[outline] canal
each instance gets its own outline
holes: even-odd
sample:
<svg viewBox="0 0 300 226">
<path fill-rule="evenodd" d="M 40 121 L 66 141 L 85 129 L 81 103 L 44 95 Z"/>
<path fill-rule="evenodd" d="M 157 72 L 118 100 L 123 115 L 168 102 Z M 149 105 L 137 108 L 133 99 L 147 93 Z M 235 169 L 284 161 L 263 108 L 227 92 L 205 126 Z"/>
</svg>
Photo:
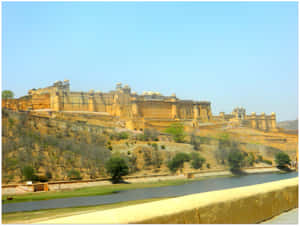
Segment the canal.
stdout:
<svg viewBox="0 0 300 226">
<path fill-rule="evenodd" d="M 217 178 L 212 178 L 196 181 L 192 181 L 182 185 L 161 187 L 128 190 L 108 195 L 96 196 L 80 197 L 57 199 L 39 201 L 25 202 L 2 204 L 2 213 L 18 212 L 38 210 L 49 209 L 72 207 L 89 206 L 102 205 L 134 200 L 140 200 L 152 198 L 174 197 L 197 193 L 219 190 L 238 187 L 258 184 L 280 180 L 296 177 L 298 176 L 298 172 L 292 172 L 290 173 L 273 173 L 257 174 L 237 176 Z"/>
</svg>

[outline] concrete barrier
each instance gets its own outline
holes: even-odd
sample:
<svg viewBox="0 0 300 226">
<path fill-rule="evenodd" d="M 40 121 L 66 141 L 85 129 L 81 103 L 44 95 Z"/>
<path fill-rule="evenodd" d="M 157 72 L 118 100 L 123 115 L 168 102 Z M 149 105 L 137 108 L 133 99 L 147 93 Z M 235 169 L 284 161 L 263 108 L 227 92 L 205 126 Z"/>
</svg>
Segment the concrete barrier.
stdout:
<svg viewBox="0 0 300 226">
<path fill-rule="evenodd" d="M 143 224 L 147 223 L 156 224 L 220 224 L 224 223 L 229 224 L 239 223 L 240 224 L 261 222 L 288 210 L 298 207 L 298 177 L 295 178 L 249 186 L 190 195 L 142 204 L 102 211 L 98 211 L 90 213 L 66 217 L 40 222 L 37 224 L 131 224 L 136 223 Z"/>
</svg>

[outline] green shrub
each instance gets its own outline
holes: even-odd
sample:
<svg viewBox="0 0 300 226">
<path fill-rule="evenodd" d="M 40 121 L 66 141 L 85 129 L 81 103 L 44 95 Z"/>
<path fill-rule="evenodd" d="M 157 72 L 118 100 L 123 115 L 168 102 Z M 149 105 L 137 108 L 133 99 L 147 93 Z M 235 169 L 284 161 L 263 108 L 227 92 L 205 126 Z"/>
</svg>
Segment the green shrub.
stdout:
<svg viewBox="0 0 300 226">
<path fill-rule="evenodd" d="M 48 179 L 52 179 L 52 173 L 48 170 L 47 170 L 45 175 Z"/>
<path fill-rule="evenodd" d="M 290 165 L 290 161 L 291 161 L 288 154 L 285 153 L 281 151 L 282 152 L 278 152 L 275 156 L 275 162 L 277 167 L 280 168 L 284 168 L 287 166 L 285 165 Z"/>
<path fill-rule="evenodd" d="M 116 140 L 128 139 L 129 138 L 129 134 L 126 132 L 121 132 L 119 133 L 114 133 L 110 135 L 110 139 L 113 140 L 115 139 Z"/>
<path fill-rule="evenodd" d="M 208 163 L 207 162 L 206 166 L 209 170 L 210 167 L 210 164 Z"/>
<path fill-rule="evenodd" d="M 126 162 L 123 158 L 117 157 L 112 157 L 107 162 L 105 166 L 108 174 L 109 173 L 111 175 L 113 184 L 114 183 L 117 183 L 121 181 L 123 176 L 127 175 L 129 172 L 129 168 Z"/>
<path fill-rule="evenodd" d="M 118 135 L 119 139 L 128 139 L 129 138 L 129 134 L 125 132 L 120 132 Z"/>
<path fill-rule="evenodd" d="M 160 168 L 163 162 L 162 156 L 161 155 L 159 151 L 158 150 L 154 150 L 156 151 L 153 151 L 152 160 L 153 165 L 157 168 Z"/>
<path fill-rule="evenodd" d="M 129 169 L 129 172 L 132 173 L 136 172 L 138 170 L 137 163 L 137 157 L 134 153 L 130 156 L 128 156 L 128 161 L 127 161 Z"/>
<path fill-rule="evenodd" d="M 165 145 L 161 145 L 161 149 L 165 149 Z"/>
<path fill-rule="evenodd" d="M 158 150 L 158 145 L 156 143 L 152 143 L 152 147 L 156 150 Z"/>
<path fill-rule="evenodd" d="M 145 150 L 143 153 L 143 157 L 145 164 L 145 166 L 148 166 L 152 165 L 152 160 L 150 151 Z"/>
<path fill-rule="evenodd" d="M 193 153 L 192 156 L 192 160 L 191 164 L 194 169 L 198 169 L 202 168 L 202 166 L 206 160 L 206 159 L 201 156 L 197 153 Z"/>
<path fill-rule="evenodd" d="M 261 161 L 269 165 L 272 165 L 272 161 L 268 160 L 265 160 Z"/>
<path fill-rule="evenodd" d="M 255 161 L 255 157 L 253 153 L 251 151 L 246 159 L 247 163 L 247 165 L 252 166 L 253 166 Z"/>
<path fill-rule="evenodd" d="M 184 131 L 184 127 L 182 123 L 175 123 L 173 124 L 164 131 L 172 136 L 175 142 L 179 143 L 183 143 L 186 135 L 185 135 Z"/>
<path fill-rule="evenodd" d="M 28 181 L 33 181 L 37 180 L 37 176 L 35 174 L 34 168 L 30 166 L 24 166 L 22 169 L 22 174 L 25 180 Z"/>
<path fill-rule="evenodd" d="M 148 138 L 145 137 L 144 134 L 140 134 L 137 136 L 137 140 L 142 141 L 148 141 Z"/>
<path fill-rule="evenodd" d="M 179 169 L 182 169 L 184 165 L 184 162 L 186 162 L 190 160 L 190 156 L 188 154 L 181 152 L 182 153 L 177 153 L 174 158 L 170 161 L 168 163 L 168 168 L 169 168 L 171 172 L 175 172 Z"/>
<path fill-rule="evenodd" d="M 81 176 L 79 171 L 74 169 L 73 169 L 69 171 L 68 172 L 68 177 L 69 179 L 73 179 L 77 180 L 81 179 Z"/>
<path fill-rule="evenodd" d="M 14 120 L 12 118 L 8 118 L 9 127 L 12 128 L 14 124 Z"/>
<path fill-rule="evenodd" d="M 232 151 L 231 149 L 228 155 L 228 163 L 231 171 L 237 171 L 241 169 L 244 159 L 244 155 L 241 151 L 237 149 L 233 149 Z"/>
</svg>

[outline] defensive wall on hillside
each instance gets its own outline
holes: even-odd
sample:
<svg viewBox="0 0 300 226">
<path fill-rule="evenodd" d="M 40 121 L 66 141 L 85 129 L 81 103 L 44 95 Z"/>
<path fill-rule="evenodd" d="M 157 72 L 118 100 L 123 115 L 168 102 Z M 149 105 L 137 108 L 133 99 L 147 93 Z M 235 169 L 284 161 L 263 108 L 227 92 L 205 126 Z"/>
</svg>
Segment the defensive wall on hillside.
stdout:
<svg viewBox="0 0 300 226">
<path fill-rule="evenodd" d="M 15 99 L 2 100 L 2 107 L 18 111 L 31 111 L 41 115 L 44 112 L 55 112 L 81 114 L 83 118 L 88 113 L 99 113 L 98 117 L 111 116 L 117 121 L 124 121 L 123 126 L 130 129 L 141 130 L 148 127 L 155 128 L 161 130 L 176 122 L 182 122 L 187 128 L 198 128 L 201 124 L 209 122 L 215 123 L 220 121 L 227 122 L 233 122 L 245 126 L 257 129 L 268 130 L 272 130 L 276 129 L 276 117 L 275 113 L 268 115 L 263 114 L 259 115 L 254 114 L 246 115 L 244 108 L 237 108 L 230 114 L 226 114 L 222 112 L 217 116 L 212 116 L 211 103 L 206 101 L 180 100 L 174 93 L 170 96 L 164 96 L 157 92 L 149 91 L 139 95 L 135 92 L 131 92 L 131 88 L 127 85 L 123 87 L 121 83 L 117 84 L 116 89 L 109 92 L 103 92 L 91 90 L 88 92 L 78 92 L 70 91 L 70 85 L 68 80 L 54 82 L 53 85 L 45 88 L 33 89 L 29 90 L 28 95 Z"/>
<path fill-rule="evenodd" d="M 298 177 L 295 178 L 255 185 L 222 190 L 190 195 L 142 204 L 83 214 L 39 222 L 37 224 L 137 224 L 144 224 L 148 223 L 153 224 L 252 224 L 261 222 L 271 218 L 291 209 L 298 207 Z"/>
</svg>

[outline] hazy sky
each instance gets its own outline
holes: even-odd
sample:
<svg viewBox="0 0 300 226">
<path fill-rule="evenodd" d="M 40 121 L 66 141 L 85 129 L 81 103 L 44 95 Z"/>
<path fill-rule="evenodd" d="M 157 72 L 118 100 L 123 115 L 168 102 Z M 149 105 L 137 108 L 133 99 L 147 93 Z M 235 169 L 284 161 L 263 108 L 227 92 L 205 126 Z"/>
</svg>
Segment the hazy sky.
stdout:
<svg viewBox="0 0 300 226">
<path fill-rule="evenodd" d="M 117 82 L 130 85 L 133 91 L 139 92 L 153 90 L 168 96 L 175 92 L 178 98 L 211 101 L 213 114 L 218 114 L 221 110 L 230 113 L 235 106 L 245 106 L 247 113 L 256 112 L 277 113 L 277 120 L 297 119 L 298 115 L 298 25 L 297 2 L 234 2 L 230 3 L 210 2 L 133 2 L 129 3 L 119 2 L 91 2 L 87 3 L 53 2 L 28 3 L 22 2 L 2 2 L 2 89 L 10 89 L 18 96 L 26 95 L 29 89 L 48 86 L 57 80 L 70 79 L 71 90 L 78 91 L 98 90 L 107 91 L 114 89 Z"/>
</svg>

